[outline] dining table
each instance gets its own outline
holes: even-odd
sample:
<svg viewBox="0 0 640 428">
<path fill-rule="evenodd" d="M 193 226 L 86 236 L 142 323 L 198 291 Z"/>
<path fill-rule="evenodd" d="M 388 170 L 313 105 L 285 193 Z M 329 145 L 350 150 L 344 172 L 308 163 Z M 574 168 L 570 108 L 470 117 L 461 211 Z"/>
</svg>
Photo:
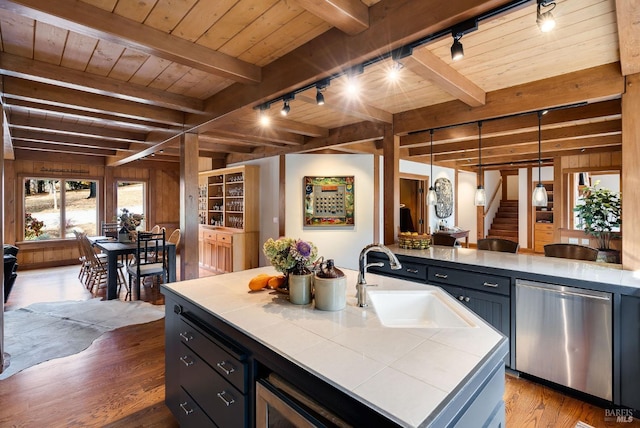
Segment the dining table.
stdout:
<svg viewBox="0 0 640 428">
<path fill-rule="evenodd" d="M 117 271 L 118 261 L 120 257 L 138 253 L 138 247 L 136 242 L 120 242 L 116 239 L 103 236 L 97 236 L 93 237 L 88 237 L 93 246 L 97 248 L 107 255 L 107 300 L 118 299 L 117 285 L 118 275 Z M 167 256 L 167 282 L 176 282 L 176 248 L 175 244 L 167 241 L 165 245 Z M 140 293 L 139 287 L 132 291 L 132 300 L 134 297 L 139 299 Z"/>
</svg>

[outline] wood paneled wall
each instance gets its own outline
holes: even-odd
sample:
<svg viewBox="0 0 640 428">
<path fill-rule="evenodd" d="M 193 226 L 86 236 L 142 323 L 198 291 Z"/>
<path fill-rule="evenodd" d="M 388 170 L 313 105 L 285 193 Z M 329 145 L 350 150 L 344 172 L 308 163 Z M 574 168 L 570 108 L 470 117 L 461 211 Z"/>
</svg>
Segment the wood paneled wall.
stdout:
<svg viewBox="0 0 640 428">
<path fill-rule="evenodd" d="M 93 157 L 73 156 L 59 158 L 55 155 L 44 158 L 30 153 L 26 154 L 18 152 L 15 161 L 4 161 L 5 183 L 4 242 L 14 244 L 20 248 L 19 257 L 20 269 L 54 266 L 78 263 L 77 243 L 73 240 L 29 241 L 19 241 L 24 223 L 22 216 L 23 211 L 22 178 L 29 176 L 37 176 L 92 179 L 99 181 L 102 190 L 98 196 L 98 204 L 100 211 L 100 220 L 111 221 L 116 214 L 116 183 L 121 180 L 142 181 L 146 183 L 147 191 L 147 225 L 158 224 L 167 228 L 168 234 L 179 227 L 180 202 L 179 197 L 179 164 L 138 160 L 134 166 L 118 167 L 106 167 L 101 163 L 97 163 Z"/>
</svg>

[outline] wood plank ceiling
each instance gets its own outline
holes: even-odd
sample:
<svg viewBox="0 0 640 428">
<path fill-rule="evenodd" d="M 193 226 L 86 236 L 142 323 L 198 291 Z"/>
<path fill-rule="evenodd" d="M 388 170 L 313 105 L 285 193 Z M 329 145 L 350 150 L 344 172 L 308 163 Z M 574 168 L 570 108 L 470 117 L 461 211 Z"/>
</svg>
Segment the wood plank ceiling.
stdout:
<svg viewBox="0 0 640 428">
<path fill-rule="evenodd" d="M 478 121 L 483 121 L 483 164 L 500 169 L 506 164 L 526 165 L 538 160 L 538 110 L 553 109 L 541 120 L 543 158 L 564 154 L 620 150 L 620 95 L 623 90 L 623 74 L 640 73 L 640 4 L 623 0 L 557 0 L 553 12 L 558 25 L 552 33 L 541 33 L 536 24 L 536 1 L 528 1 L 350 0 L 334 1 L 298 0 L 83 0 L 0 0 L 0 67 L 5 126 L 5 159 L 20 158 L 34 151 L 92 155 L 107 165 L 123 165 L 139 159 L 178 161 L 180 135 L 185 132 L 200 133 L 200 154 L 223 163 L 286 153 L 324 151 L 356 153 L 380 153 L 380 141 L 389 126 L 400 139 L 402 158 L 429 163 L 431 128 L 435 164 L 474 170 L 478 160 Z M 508 11 L 479 21 L 477 29 L 461 37 L 466 57 L 454 63 L 450 58 L 451 27 L 507 4 L 515 6 Z M 349 78 L 345 70 L 359 70 L 360 94 L 354 99 L 345 94 Z M 272 119 L 269 127 L 259 125 L 257 106 L 270 106 L 263 113 Z M 316 83 L 321 83 L 325 105 L 316 105 Z M 291 98 L 289 116 L 279 116 L 284 98 Z M 398 80 L 390 81 L 387 73 L 401 63 Z M 396 62 L 390 52 L 411 49 Z M 554 110 L 570 103 L 575 107 Z"/>
</svg>

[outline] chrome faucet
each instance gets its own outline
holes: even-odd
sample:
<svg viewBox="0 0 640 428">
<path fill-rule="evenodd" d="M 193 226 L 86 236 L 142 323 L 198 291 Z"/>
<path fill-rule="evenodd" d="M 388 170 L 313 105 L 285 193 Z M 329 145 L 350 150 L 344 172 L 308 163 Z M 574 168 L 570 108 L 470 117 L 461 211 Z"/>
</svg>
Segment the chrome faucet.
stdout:
<svg viewBox="0 0 640 428">
<path fill-rule="evenodd" d="M 359 258 L 359 273 L 356 288 L 357 303 L 359 307 L 367 307 L 367 295 L 366 290 L 367 284 L 365 278 L 366 269 L 373 266 L 381 267 L 385 264 L 381 262 L 367 263 L 367 254 L 371 251 L 381 251 L 388 257 L 390 264 L 390 268 L 393 270 L 401 269 L 401 264 L 393 253 L 388 248 L 381 244 L 370 244 L 364 247 L 360 253 Z"/>
</svg>

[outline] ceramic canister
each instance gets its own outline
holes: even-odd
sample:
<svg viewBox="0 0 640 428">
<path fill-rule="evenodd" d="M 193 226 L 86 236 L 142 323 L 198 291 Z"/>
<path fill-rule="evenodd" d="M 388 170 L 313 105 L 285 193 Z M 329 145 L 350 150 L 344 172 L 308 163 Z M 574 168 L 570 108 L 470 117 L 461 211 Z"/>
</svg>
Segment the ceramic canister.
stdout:
<svg viewBox="0 0 640 428">
<path fill-rule="evenodd" d="M 320 310 L 331 311 L 336 311 L 344 309 L 346 305 L 346 277 L 330 278 L 321 278 L 316 275 L 314 279 L 314 286 L 315 292 L 314 296 L 315 300 L 315 308 Z"/>
</svg>

